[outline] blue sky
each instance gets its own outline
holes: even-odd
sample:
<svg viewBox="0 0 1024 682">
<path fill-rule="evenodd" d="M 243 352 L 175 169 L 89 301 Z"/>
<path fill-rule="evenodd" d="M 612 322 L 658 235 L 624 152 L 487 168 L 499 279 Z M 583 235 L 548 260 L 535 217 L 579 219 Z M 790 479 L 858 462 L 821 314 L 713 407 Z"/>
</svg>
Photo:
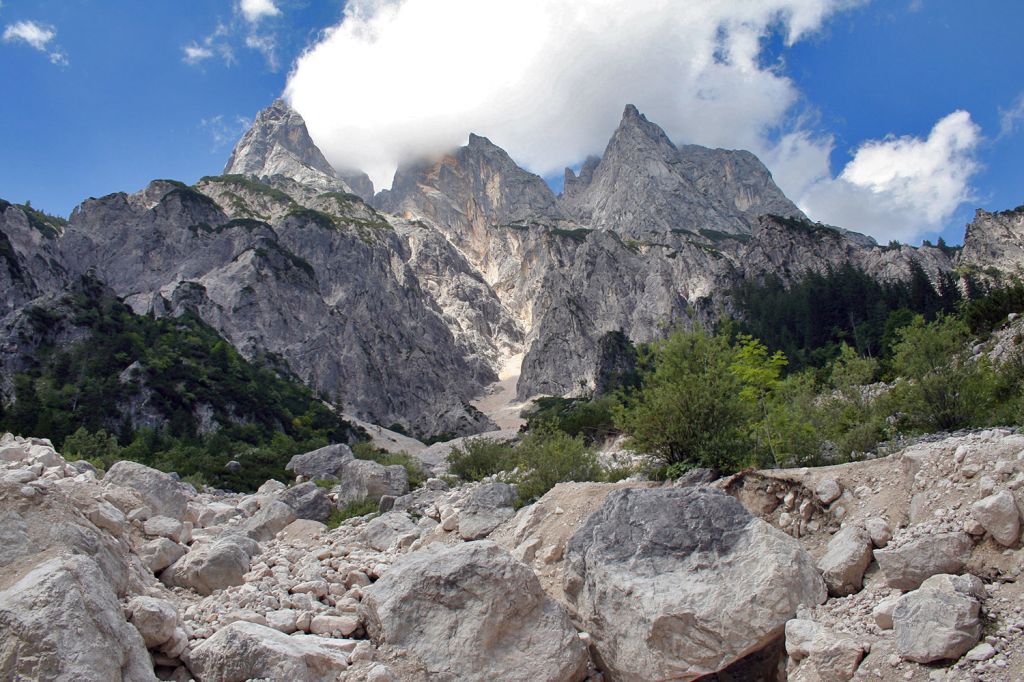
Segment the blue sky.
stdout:
<svg viewBox="0 0 1024 682">
<path fill-rule="evenodd" d="M 352 36 L 324 40 L 322 32 L 343 20 L 344 3 L 291 0 L 247 0 L 249 17 L 237 0 L 190 2 L 163 0 L 3 0 L 0 10 L 0 76 L 7 92 L 0 117 L 0 196 L 66 216 L 83 198 L 142 187 L 152 178 L 173 178 L 191 182 L 203 175 L 219 173 L 246 121 L 284 91 L 296 59 L 306 47 L 317 46 L 288 91 L 331 160 L 345 159 L 352 128 L 332 129 L 330 123 L 350 115 L 360 131 L 383 115 L 371 109 L 345 106 L 358 100 L 378 100 L 389 107 L 388 92 L 413 86 L 388 80 L 392 61 L 400 74 L 429 53 L 358 52 Z M 941 181 L 956 184 L 968 199 L 936 212 L 934 218 L 896 236 L 912 235 L 909 241 L 942 233 L 950 243 L 959 243 L 975 206 L 997 211 L 1024 203 L 1024 55 L 1020 45 L 1024 3 L 1012 1 L 886 0 L 836 12 L 788 46 L 782 38 L 784 28 L 774 27 L 755 58 L 764 70 L 765 115 L 754 123 L 771 123 L 755 137 L 742 123 L 723 131 L 701 120 L 723 117 L 690 109 L 675 122 L 671 90 L 622 86 L 599 101 L 613 102 L 576 126 L 587 131 L 553 158 L 516 141 L 531 136 L 531 116 L 546 104 L 526 100 L 520 120 L 491 125 L 478 108 L 466 108 L 466 123 L 503 146 L 532 170 L 551 176 L 556 165 L 575 165 L 587 151 L 600 151 L 627 99 L 635 102 L 679 142 L 754 147 L 792 190 L 816 152 L 824 154 L 833 175 L 807 191 L 807 204 L 827 218 L 861 215 L 841 209 L 852 198 L 834 183 L 843 171 L 862 188 L 875 181 L 880 165 L 921 159 L 911 141 L 862 155 L 854 169 L 848 166 L 868 144 L 894 135 L 926 140 L 939 121 L 959 110 L 970 116 L 947 122 L 956 135 L 977 131 L 957 154 L 964 173 Z M 810 142 L 787 159 L 775 145 L 788 133 L 803 135 Z M 418 129 L 417 106 L 408 106 L 395 124 Z M 432 144 L 466 134 L 449 122 Z M 396 137 L 393 127 L 367 133 L 367 143 Z M 926 190 L 898 208 L 920 209 Z M 438 115 L 460 122 L 462 110 L 440 110 Z M 410 21 L 415 7 L 437 0 L 408 0 Z M 738 101 L 722 87 L 722 107 Z M 439 44 L 452 22 L 437 25 Z M 419 19 L 422 31 L 430 41 L 431 24 Z M 543 43 L 537 42 L 537 60 L 546 59 Z M 480 52 L 450 59 L 476 61 Z M 738 38 L 729 48 L 739 53 L 744 43 Z M 601 87 L 601 74 L 592 74 L 595 89 Z M 517 37 L 525 52 L 534 43 Z M 363 0 L 365 13 L 376 11 L 373 4 Z M 325 99 L 322 93 L 334 91 L 339 99 Z M 635 54 L 635 45 L 627 45 L 622 54 Z M 443 82 L 445 69 L 431 72 Z M 538 131 L 546 120 L 536 113 Z M 559 120 L 574 119 L 557 110 Z M 905 215 L 894 209 L 893 222 Z"/>
</svg>

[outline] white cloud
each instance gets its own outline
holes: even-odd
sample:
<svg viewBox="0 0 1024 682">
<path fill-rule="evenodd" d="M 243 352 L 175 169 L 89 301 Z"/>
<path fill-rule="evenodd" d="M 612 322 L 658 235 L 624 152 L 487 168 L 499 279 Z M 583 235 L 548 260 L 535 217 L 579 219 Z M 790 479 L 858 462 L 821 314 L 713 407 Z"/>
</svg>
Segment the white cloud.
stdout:
<svg viewBox="0 0 1024 682">
<path fill-rule="evenodd" d="M 40 24 L 33 21 L 21 21 L 7 25 L 3 33 L 3 41 L 8 42 L 22 41 L 37 50 L 45 52 L 49 43 L 56 37 L 56 32 L 52 27 Z"/>
<path fill-rule="evenodd" d="M 200 41 L 194 41 L 182 47 L 184 63 L 196 66 L 215 56 L 220 56 L 225 65 L 232 66 L 236 61 L 233 48 L 228 40 L 232 28 L 223 23 L 218 23 L 213 32 Z"/>
<path fill-rule="evenodd" d="M 238 6 L 238 10 L 248 22 L 255 23 L 266 17 L 271 17 L 281 15 L 280 9 L 275 5 L 274 0 L 240 0 Z"/>
<path fill-rule="evenodd" d="M 837 178 L 825 176 L 809 182 L 796 194 L 800 207 L 812 218 L 869 234 L 881 242 L 895 239 L 904 242 L 914 241 L 926 233 L 940 231 L 959 205 L 972 198 L 971 177 L 980 169 L 974 155 L 981 140 L 980 130 L 966 111 L 955 111 L 937 122 L 926 139 L 911 136 L 893 137 L 863 143 Z"/>
<path fill-rule="evenodd" d="M 1000 138 L 1014 133 L 1024 122 L 1024 93 L 1021 93 L 1010 107 L 1006 109 L 999 107 L 1000 125 Z"/>
<path fill-rule="evenodd" d="M 673 0 L 579 0 L 569 3 L 559 0 L 447 0 L 350 0 L 343 19 L 299 59 L 286 87 L 286 97 L 306 119 L 312 134 L 333 164 L 366 169 L 378 186 L 389 186 L 394 168 L 401 161 L 463 145 L 470 130 L 488 136 L 533 171 L 548 175 L 602 150 L 626 103 L 634 103 L 676 141 L 766 151 L 800 102 L 800 92 L 776 65 L 762 65 L 762 39 L 776 31 L 791 44 L 818 30 L 836 12 L 858 3 L 854 0 L 707 0 L 698 3 Z"/>
<path fill-rule="evenodd" d="M 184 56 L 183 59 L 187 64 L 197 64 L 214 56 L 214 51 L 210 48 L 194 42 L 183 47 Z"/>
<path fill-rule="evenodd" d="M 51 63 L 62 67 L 68 66 L 70 62 L 65 52 L 57 46 L 50 50 L 50 45 L 56 37 L 56 30 L 51 26 L 31 21 L 20 21 L 6 26 L 2 36 L 3 42 L 22 42 L 39 51 L 47 54 Z"/>
</svg>

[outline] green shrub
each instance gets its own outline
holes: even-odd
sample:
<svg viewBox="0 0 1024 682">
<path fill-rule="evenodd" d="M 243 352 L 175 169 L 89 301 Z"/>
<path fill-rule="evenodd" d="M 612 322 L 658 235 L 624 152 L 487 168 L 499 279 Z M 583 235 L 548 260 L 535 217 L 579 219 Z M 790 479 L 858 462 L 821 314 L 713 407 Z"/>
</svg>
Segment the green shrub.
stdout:
<svg viewBox="0 0 1024 682">
<path fill-rule="evenodd" d="M 489 438 L 475 438 L 464 442 L 461 447 L 454 447 L 447 457 L 450 473 L 466 481 L 477 481 L 503 471 L 510 471 L 515 468 L 516 464 L 512 446 Z"/>
<path fill-rule="evenodd" d="M 363 516 L 377 512 L 379 508 L 378 503 L 368 499 L 363 499 L 350 502 L 344 507 L 340 509 L 333 509 L 329 518 L 326 524 L 329 529 L 336 529 L 340 524 L 349 519 Z"/>
<path fill-rule="evenodd" d="M 530 432 L 513 451 L 513 457 L 521 471 L 516 483 L 519 493 L 519 503 L 523 504 L 536 500 L 558 483 L 572 481 L 604 481 L 606 476 L 593 451 L 585 446 L 582 436 L 572 437 L 548 425 Z"/>
</svg>

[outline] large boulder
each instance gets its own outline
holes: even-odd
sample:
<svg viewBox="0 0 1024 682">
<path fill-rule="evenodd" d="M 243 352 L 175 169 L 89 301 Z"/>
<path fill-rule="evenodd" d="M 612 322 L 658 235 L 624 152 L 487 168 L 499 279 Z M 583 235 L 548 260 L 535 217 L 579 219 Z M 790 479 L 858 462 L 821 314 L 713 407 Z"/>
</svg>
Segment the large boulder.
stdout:
<svg viewBox="0 0 1024 682">
<path fill-rule="evenodd" d="M 923 536 L 895 547 L 874 550 L 874 556 L 889 586 L 904 591 L 916 589 L 929 577 L 939 574 L 955 574 L 961 572 L 969 559 L 973 544 L 967 534 L 962 532 L 946 532 Z"/>
<path fill-rule="evenodd" d="M 351 449 L 346 444 L 333 444 L 313 451 L 293 456 L 286 465 L 285 469 L 310 480 L 327 479 L 340 479 L 344 462 L 355 459 Z"/>
<path fill-rule="evenodd" d="M 303 519 L 321 522 L 326 522 L 330 516 L 333 506 L 325 490 L 321 488 L 312 482 L 305 482 L 294 486 L 282 492 L 278 499 L 293 510 L 298 519 Z"/>
<path fill-rule="evenodd" d="M 408 475 L 404 467 L 397 465 L 385 466 L 369 460 L 354 459 L 345 462 L 342 467 L 340 484 L 331 489 L 338 495 L 338 503 L 341 507 L 349 502 L 366 499 L 377 503 L 384 495 L 398 497 L 409 493 Z"/>
<path fill-rule="evenodd" d="M 103 484 L 128 488 L 134 491 L 145 505 L 149 507 L 154 514 L 181 520 L 185 517 L 188 501 L 184 486 L 180 482 L 170 475 L 135 462 L 121 461 L 114 464 L 103 477 Z"/>
<path fill-rule="evenodd" d="M 0 580 L 0 677 L 10 680 L 105 680 L 129 682 L 148 682 L 156 680 L 150 659 L 141 635 L 126 620 L 114 589 L 98 564 L 87 555 L 53 556 L 23 572 L 7 570 Z"/>
<path fill-rule="evenodd" d="M 405 512 L 389 512 L 373 519 L 365 525 L 360 534 L 363 541 L 369 546 L 379 551 L 386 551 L 400 537 L 411 534 L 418 536 L 418 527 Z"/>
<path fill-rule="evenodd" d="M 219 630 L 214 635 L 186 654 L 186 664 L 195 677 L 203 682 L 246 682 L 253 679 L 286 680 L 290 682 L 333 682 L 348 668 L 347 657 L 354 648 L 355 642 L 308 635 L 287 635 L 273 628 L 249 622 L 236 621 Z"/>
<path fill-rule="evenodd" d="M 785 628 L 785 648 L 790 660 L 800 666 L 798 674 L 790 674 L 790 680 L 816 680 L 820 682 L 846 682 L 854 677 L 863 658 L 864 652 L 862 645 L 851 635 L 830 630 L 813 621 L 800 619 L 794 619 L 787 622 Z"/>
<path fill-rule="evenodd" d="M 462 680 L 468 682 L 499 680 L 506 682 L 572 682 L 584 679 L 588 654 L 563 608 L 544 593 L 535 574 L 491 541 L 478 541 L 450 547 L 439 545 L 406 556 L 364 592 L 360 610 L 370 637 L 379 646 L 395 647 L 416 660 L 431 678 Z"/>
<path fill-rule="evenodd" d="M 980 500 L 974 503 L 971 508 L 972 515 L 999 544 L 1006 546 L 1015 546 L 1021 539 L 1020 515 L 1013 494 L 1004 490 Z"/>
<path fill-rule="evenodd" d="M 864 574 L 872 559 L 873 540 L 864 528 L 854 525 L 844 528 L 834 535 L 828 544 L 826 553 L 817 563 L 831 596 L 848 596 L 861 590 Z"/>
<path fill-rule="evenodd" d="M 515 487 L 505 483 L 489 483 L 477 487 L 470 495 L 466 505 L 459 515 L 458 526 L 460 536 L 465 540 L 475 540 L 484 537 L 516 513 L 514 507 L 517 497 Z"/>
<path fill-rule="evenodd" d="M 747 655 L 766 648 L 782 637 L 786 621 L 793 617 L 799 606 L 823 603 L 828 592 L 811 559 L 796 540 L 749 514 L 738 501 L 720 492 L 703 488 L 629 489 L 611 491 L 604 504 L 571 539 L 566 549 L 564 588 L 579 625 L 592 636 L 595 651 L 616 680 L 690 680 L 722 670 Z"/>
<path fill-rule="evenodd" d="M 917 589 L 900 598 L 892 614 L 896 649 L 902 658 L 920 663 L 959 658 L 977 643 L 983 630 L 979 616 L 981 600 L 985 593 L 981 580 L 972 575 L 959 576 L 940 574 L 929 578 Z"/>
<path fill-rule="evenodd" d="M 241 524 L 240 528 L 247 536 L 257 541 L 261 542 L 271 539 L 279 532 L 298 518 L 294 509 L 283 501 L 274 499 L 263 500 L 258 511 Z"/>
<path fill-rule="evenodd" d="M 194 545 L 190 551 L 172 564 L 160 574 L 160 579 L 165 585 L 190 588 L 203 595 L 209 595 L 215 590 L 242 584 L 245 573 L 249 570 L 251 559 L 259 550 L 258 544 L 252 539 L 239 535 L 230 535 L 211 543 Z"/>
<path fill-rule="evenodd" d="M 137 554 L 145 567 L 155 574 L 165 569 L 186 554 L 187 548 L 167 538 L 160 537 L 145 543 L 136 549 Z"/>
</svg>

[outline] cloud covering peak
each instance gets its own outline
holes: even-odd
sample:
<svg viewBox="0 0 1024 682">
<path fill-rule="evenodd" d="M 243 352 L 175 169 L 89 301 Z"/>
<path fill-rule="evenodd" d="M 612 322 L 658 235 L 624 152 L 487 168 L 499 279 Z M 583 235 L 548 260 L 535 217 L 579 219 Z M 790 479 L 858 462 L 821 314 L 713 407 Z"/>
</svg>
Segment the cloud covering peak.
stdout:
<svg viewBox="0 0 1024 682">
<path fill-rule="evenodd" d="M 798 123 L 808 105 L 780 63 L 766 62 L 766 39 L 778 35 L 788 46 L 822 29 L 828 20 L 861 0 L 707 0 L 698 3 L 673 0 L 575 0 L 488 0 L 350 0 L 340 23 L 328 29 L 295 63 L 284 97 L 305 118 L 311 135 L 334 166 L 365 169 L 378 187 L 389 187 L 397 164 L 442 153 L 464 143 L 470 130 L 486 135 L 528 169 L 547 177 L 602 151 L 627 102 L 632 102 L 676 142 L 749 149 L 764 159 L 782 188 L 801 205 L 813 206 L 812 217 L 831 221 L 832 210 L 820 187 L 833 180 L 828 170 L 832 139 Z M 892 192 L 897 201 L 914 191 L 932 192 L 928 184 L 874 179 L 880 153 L 865 148 L 863 158 L 842 181 L 859 188 L 865 181 L 875 193 Z M 889 160 L 918 158 L 905 143 Z M 932 214 L 911 229 L 919 231 L 935 223 Z M 961 154 L 971 146 L 953 144 L 945 150 Z M 813 188 L 814 201 L 800 201 Z M 867 229 L 866 225 L 846 224 L 852 229 Z M 915 195 L 909 205 L 923 205 Z"/>
</svg>

